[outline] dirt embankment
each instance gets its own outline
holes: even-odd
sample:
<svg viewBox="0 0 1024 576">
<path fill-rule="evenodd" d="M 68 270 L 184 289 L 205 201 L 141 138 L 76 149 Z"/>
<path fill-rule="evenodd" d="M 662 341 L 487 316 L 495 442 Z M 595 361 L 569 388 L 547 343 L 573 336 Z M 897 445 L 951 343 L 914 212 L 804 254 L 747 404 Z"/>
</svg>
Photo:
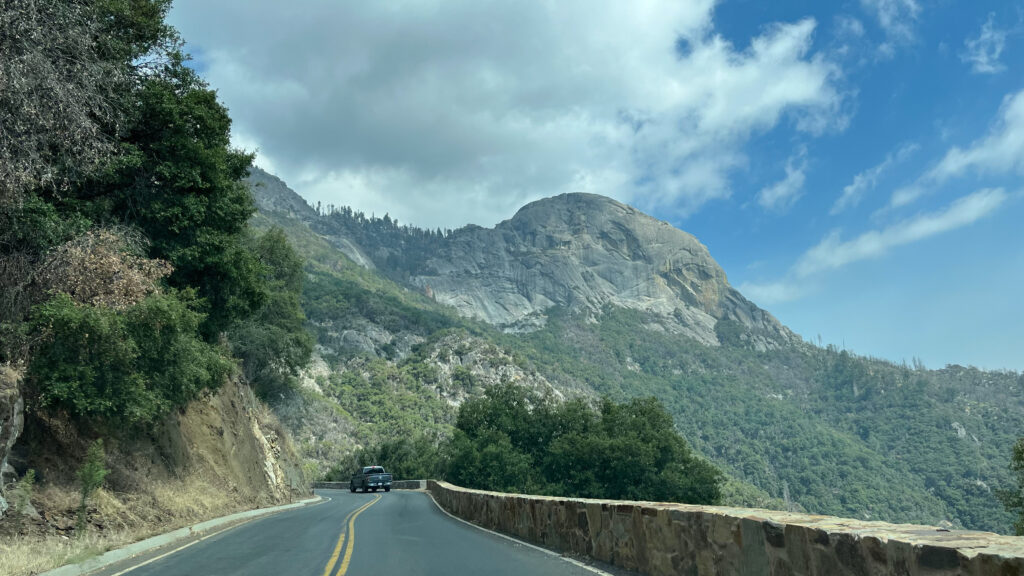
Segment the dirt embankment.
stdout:
<svg viewBox="0 0 1024 576">
<path fill-rule="evenodd" d="M 0 521 L 0 575 L 35 573 L 169 530 L 236 511 L 287 502 L 310 494 L 300 459 L 285 430 L 247 385 L 232 379 L 216 392 L 171 415 L 149 432 L 83 429 L 61 416 L 26 415 L 25 428 L 8 459 L 21 477 L 29 469 L 36 470 L 36 485 L 32 491 L 31 506 L 18 512 L 13 506 Z M 106 451 L 106 466 L 110 471 L 103 488 L 89 501 L 87 534 L 75 534 L 75 513 L 79 499 L 76 473 L 90 441 L 102 436 Z M 17 487 L 9 484 L 6 491 L 12 503 Z"/>
</svg>

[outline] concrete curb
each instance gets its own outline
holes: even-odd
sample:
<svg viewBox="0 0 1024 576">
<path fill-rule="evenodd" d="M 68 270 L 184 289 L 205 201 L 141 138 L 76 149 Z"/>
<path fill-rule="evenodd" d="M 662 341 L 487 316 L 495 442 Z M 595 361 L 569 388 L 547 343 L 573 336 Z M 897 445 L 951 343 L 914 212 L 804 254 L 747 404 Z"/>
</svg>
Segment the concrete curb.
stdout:
<svg viewBox="0 0 1024 576">
<path fill-rule="evenodd" d="M 289 504 L 241 512 L 209 520 L 137 542 L 105 553 L 76 564 L 70 564 L 42 573 L 38 576 L 82 576 L 104 568 L 113 564 L 139 555 L 157 548 L 173 544 L 183 539 L 195 536 L 232 522 L 240 520 L 249 520 L 279 512 L 318 503 L 325 499 L 320 496 Z"/>
</svg>

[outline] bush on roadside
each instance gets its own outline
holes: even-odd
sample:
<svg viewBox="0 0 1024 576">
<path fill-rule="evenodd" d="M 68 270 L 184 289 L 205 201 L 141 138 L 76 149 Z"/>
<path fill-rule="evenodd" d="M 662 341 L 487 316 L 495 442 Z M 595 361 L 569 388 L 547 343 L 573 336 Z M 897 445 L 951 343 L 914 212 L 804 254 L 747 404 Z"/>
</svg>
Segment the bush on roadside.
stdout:
<svg viewBox="0 0 1024 576">
<path fill-rule="evenodd" d="M 121 310 L 75 303 L 67 294 L 59 294 L 34 310 L 30 327 L 40 342 L 29 369 L 29 392 L 41 407 L 65 409 L 72 416 L 130 425 L 151 423 L 174 407 L 184 405 L 204 390 L 217 388 L 233 366 L 218 350 L 198 337 L 198 328 L 203 316 L 189 307 L 187 293 L 168 292 L 151 295 L 132 307 Z"/>
<path fill-rule="evenodd" d="M 76 534 L 80 536 L 85 533 L 87 514 L 87 506 L 90 498 L 102 485 L 109 471 L 105 466 L 106 457 L 104 452 L 102 439 L 96 439 L 89 447 L 84 461 L 77 474 L 80 485 L 80 502 L 77 515 L 76 528 Z"/>
</svg>

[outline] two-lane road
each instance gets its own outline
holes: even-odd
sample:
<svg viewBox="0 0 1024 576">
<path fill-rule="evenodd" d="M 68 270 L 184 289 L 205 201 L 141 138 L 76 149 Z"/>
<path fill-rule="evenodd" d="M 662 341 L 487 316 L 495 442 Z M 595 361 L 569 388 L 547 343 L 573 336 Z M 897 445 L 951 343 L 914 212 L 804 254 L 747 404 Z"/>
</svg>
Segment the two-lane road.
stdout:
<svg viewBox="0 0 1024 576">
<path fill-rule="evenodd" d="M 596 571 L 552 554 L 470 526 L 443 514 L 426 493 L 409 491 L 369 494 L 322 489 L 318 493 L 331 499 L 324 503 L 283 512 L 249 522 L 191 544 L 183 549 L 142 565 L 120 565 L 101 572 L 102 576 L 129 574 L 133 576 L 295 576 L 417 575 L 430 576 L 477 575 L 581 575 L 592 576 Z"/>
</svg>

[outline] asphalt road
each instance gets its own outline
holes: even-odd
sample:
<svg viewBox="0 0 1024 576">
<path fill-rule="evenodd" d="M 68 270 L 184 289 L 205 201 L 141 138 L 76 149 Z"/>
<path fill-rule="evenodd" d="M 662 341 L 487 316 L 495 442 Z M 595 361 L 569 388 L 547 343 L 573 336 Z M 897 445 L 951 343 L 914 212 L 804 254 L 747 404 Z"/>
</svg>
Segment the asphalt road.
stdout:
<svg viewBox="0 0 1024 576">
<path fill-rule="evenodd" d="M 287 511 L 248 522 L 193 543 L 164 557 L 171 549 L 104 570 L 103 576 L 127 574 L 134 576 L 283 576 L 418 575 L 429 576 L 478 575 L 509 576 L 582 575 L 593 576 L 595 570 L 542 550 L 513 541 L 453 519 L 440 510 L 425 492 L 397 491 L 364 494 L 321 489 L 318 494 L 330 498 L 328 502 Z"/>
</svg>

